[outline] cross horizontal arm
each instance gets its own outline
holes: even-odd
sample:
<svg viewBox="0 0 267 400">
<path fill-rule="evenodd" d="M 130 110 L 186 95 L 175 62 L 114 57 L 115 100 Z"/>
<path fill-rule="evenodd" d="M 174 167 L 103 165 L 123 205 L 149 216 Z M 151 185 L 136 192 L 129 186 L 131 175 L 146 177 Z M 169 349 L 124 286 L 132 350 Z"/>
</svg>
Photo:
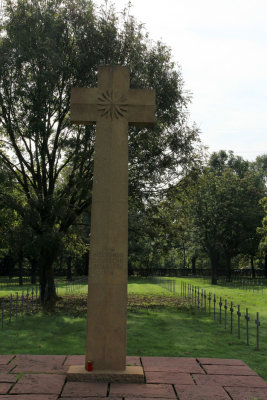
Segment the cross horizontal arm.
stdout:
<svg viewBox="0 0 267 400">
<path fill-rule="evenodd" d="M 98 88 L 71 88 L 71 122 L 75 124 L 91 124 L 96 123 L 98 114 L 97 113 L 97 104 L 98 92 L 99 94 Z"/>
<path fill-rule="evenodd" d="M 128 100 L 128 122 L 130 125 L 151 126 L 155 121 L 155 91 L 148 89 L 129 89 Z"/>
<path fill-rule="evenodd" d="M 109 111 L 111 107 L 118 106 L 118 110 L 128 122 L 131 125 L 148 126 L 153 124 L 155 120 L 155 91 L 147 89 L 129 89 L 123 93 L 108 90 L 104 91 L 99 88 L 72 88 L 71 95 L 71 122 L 78 124 L 94 124 L 102 117 L 108 114 L 105 109 Z"/>
</svg>

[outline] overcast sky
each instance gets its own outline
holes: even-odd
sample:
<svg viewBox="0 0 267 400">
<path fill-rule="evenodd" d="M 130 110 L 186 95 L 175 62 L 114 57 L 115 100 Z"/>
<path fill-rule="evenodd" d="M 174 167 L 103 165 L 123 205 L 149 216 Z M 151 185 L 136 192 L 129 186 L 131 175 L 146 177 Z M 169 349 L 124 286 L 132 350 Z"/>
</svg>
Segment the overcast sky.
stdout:
<svg viewBox="0 0 267 400">
<path fill-rule="evenodd" d="M 153 40 L 159 40 L 171 47 L 174 61 L 181 66 L 186 89 L 192 92 L 193 98 L 190 110 L 191 120 L 196 122 L 201 131 L 201 141 L 208 146 L 210 151 L 217 151 L 221 149 L 231 150 L 247 159 L 255 159 L 257 155 L 267 153 L 267 0 L 132 0 L 132 13 L 140 22 L 144 23 Z M 127 4 L 127 0 L 112 0 L 118 12 Z M 103 0 L 95 0 L 95 4 L 102 4 Z"/>
</svg>

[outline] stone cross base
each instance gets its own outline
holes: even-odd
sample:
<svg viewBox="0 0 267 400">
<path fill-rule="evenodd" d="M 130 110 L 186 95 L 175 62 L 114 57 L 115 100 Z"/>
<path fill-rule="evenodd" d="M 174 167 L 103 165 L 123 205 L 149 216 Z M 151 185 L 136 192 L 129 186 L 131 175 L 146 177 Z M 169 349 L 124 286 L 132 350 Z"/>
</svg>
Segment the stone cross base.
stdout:
<svg viewBox="0 0 267 400">
<path fill-rule="evenodd" d="M 83 365 L 74 365 L 70 366 L 67 372 L 67 381 L 90 382 L 127 383 L 144 383 L 144 372 L 142 366 L 126 366 L 126 370 L 105 370 L 103 371 L 99 370 L 87 371 Z"/>
</svg>

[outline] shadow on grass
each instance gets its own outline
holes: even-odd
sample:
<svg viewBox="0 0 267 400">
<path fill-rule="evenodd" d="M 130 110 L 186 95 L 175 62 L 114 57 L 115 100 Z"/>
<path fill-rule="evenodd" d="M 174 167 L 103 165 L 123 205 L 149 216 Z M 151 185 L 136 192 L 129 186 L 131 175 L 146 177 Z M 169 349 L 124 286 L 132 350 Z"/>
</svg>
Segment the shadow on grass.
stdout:
<svg viewBox="0 0 267 400">
<path fill-rule="evenodd" d="M 0 333 L 0 341 L 1 345 L 0 350 L 0 354 L 84 354 L 85 344 L 86 321 L 85 317 L 73 318 L 68 316 L 39 313 L 35 315 L 23 318 L 25 320 L 19 320 L 5 327 Z"/>
</svg>

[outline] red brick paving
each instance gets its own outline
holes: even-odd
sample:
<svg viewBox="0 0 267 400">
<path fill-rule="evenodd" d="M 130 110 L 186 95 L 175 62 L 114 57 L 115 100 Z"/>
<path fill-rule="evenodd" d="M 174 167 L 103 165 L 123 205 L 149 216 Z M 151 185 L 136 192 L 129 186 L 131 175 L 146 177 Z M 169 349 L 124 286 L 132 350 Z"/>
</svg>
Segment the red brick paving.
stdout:
<svg viewBox="0 0 267 400">
<path fill-rule="evenodd" d="M 260 388 L 242 388 L 226 387 L 225 389 L 231 396 L 233 400 L 249 400 L 254 399 L 267 400 L 267 387 L 266 389 Z"/>
<path fill-rule="evenodd" d="M 0 362 L 1 366 L 3 363 L 4 365 L 9 363 L 14 357 L 14 355 L 0 355 Z"/>
<path fill-rule="evenodd" d="M 12 368 L 15 368 L 9 364 L 7 365 L 0 365 L 0 371 L 1 375 L 3 373 L 9 373 L 7 372 L 11 371 Z"/>
<path fill-rule="evenodd" d="M 230 400 L 230 398 L 224 389 L 220 386 L 188 386 L 190 385 L 184 386 L 176 386 L 175 384 L 175 388 L 179 398 L 179 400 Z"/>
<path fill-rule="evenodd" d="M 142 357 L 142 363 L 144 367 L 145 371 L 163 372 L 170 371 L 175 372 L 186 373 L 205 373 L 198 363 L 195 358 L 175 357 Z"/>
<path fill-rule="evenodd" d="M 11 390 L 10 394 L 55 394 L 59 395 L 63 387 L 65 380 L 65 376 L 53 374 L 25 374 Z"/>
<path fill-rule="evenodd" d="M 267 383 L 261 378 L 241 360 L 175 357 L 127 357 L 127 364 L 136 365 L 143 365 L 146 379 L 146 384 L 93 383 L 87 382 L 66 382 L 66 371 L 70 365 L 78 365 L 84 363 L 84 356 L 73 355 L 69 356 L 52 356 L 22 355 L 14 356 L 10 355 L 0 356 L 0 400 L 100 400 L 104 398 L 112 398 L 112 400 L 143 400 L 161 400 L 165 399 L 194 400 L 249 400 L 254 399 L 267 400 Z M 22 377 L 18 379 L 18 372 L 24 373 Z"/>
<path fill-rule="evenodd" d="M 198 358 L 197 360 L 203 365 L 209 364 L 212 365 L 241 365 L 246 366 L 245 362 L 241 361 L 243 360 L 230 359 L 226 359 L 208 358 Z"/>
<path fill-rule="evenodd" d="M 65 373 L 69 366 L 62 366 L 67 356 L 43 355 L 19 355 L 9 364 L 15 369 L 12 369 L 12 373 L 29 373 L 33 372 L 42 373 L 42 372 L 49 373 Z"/>
<path fill-rule="evenodd" d="M 12 383 L 16 382 L 17 378 L 15 375 L 13 375 L 6 373 L 0 373 L 0 382 L 3 383 Z"/>
<path fill-rule="evenodd" d="M 33 394 L 35 395 L 29 394 L 25 394 L 27 395 L 7 395 L 1 396 L 1 400 L 57 400 L 59 396 L 55 395 L 39 395 Z M 84 398 L 83 400 L 85 400 Z"/>
<path fill-rule="evenodd" d="M 247 366 L 235 366 L 227 365 L 229 366 L 221 365 L 205 365 L 203 366 L 207 374 L 218 375 L 230 375 L 244 376 L 258 375 L 252 369 Z"/>
<path fill-rule="evenodd" d="M 194 375 L 193 373 L 193 378 L 197 385 L 217 385 L 226 386 L 249 387 L 267 387 L 267 383 L 263 379 L 258 376 L 252 375 L 254 376 L 242 376 L 220 375 Z"/>
<path fill-rule="evenodd" d="M 171 399 L 177 399 L 174 391 L 172 385 L 168 384 L 140 384 L 126 383 L 122 384 L 116 383 L 112 383 L 110 386 L 110 390 L 109 397 L 119 396 L 124 397 L 130 396 L 135 397 L 147 397 L 156 398 L 161 397 Z"/>
<path fill-rule="evenodd" d="M 146 372 L 146 383 L 165 383 L 172 384 L 189 385 L 193 385 L 195 384 L 190 374 L 183 373 L 169 372 Z"/>
<path fill-rule="evenodd" d="M 93 396 L 98 397 L 96 396 L 105 397 L 107 394 L 108 388 L 108 384 L 106 383 L 101 383 L 81 382 L 67 382 L 64 388 L 62 395 L 62 397 L 72 397 L 76 398 L 88 396 Z"/>
<path fill-rule="evenodd" d="M 13 386 L 9 383 L 0 383 L 0 394 L 7 394 L 10 389 Z"/>
</svg>

